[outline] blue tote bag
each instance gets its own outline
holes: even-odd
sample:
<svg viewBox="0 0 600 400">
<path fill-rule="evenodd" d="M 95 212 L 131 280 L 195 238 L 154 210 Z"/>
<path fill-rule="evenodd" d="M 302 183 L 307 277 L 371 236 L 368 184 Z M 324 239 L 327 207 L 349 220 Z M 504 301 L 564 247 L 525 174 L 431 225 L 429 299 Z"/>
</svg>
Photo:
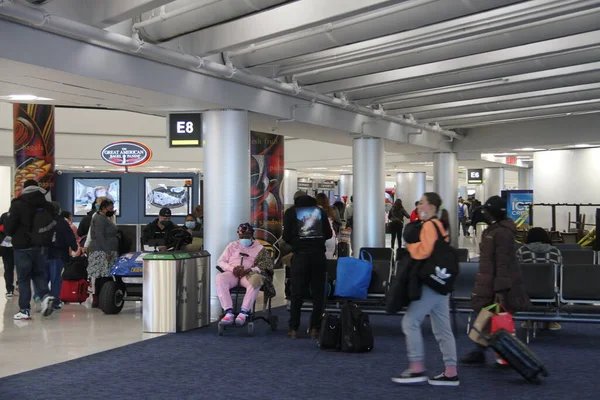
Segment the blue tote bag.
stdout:
<svg viewBox="0 0 600 400">
<path fill-rule="evenodd" d="M 372 271 L 372 256 L 367 252 L 362 250 L 360 259 L 349 257 L 343 257 L 338 259 L 337 268 L 337 277 L 335 287 L 335 296 L 341 297 L 361 299 L 366 299 L 371 279 Z M 365 254 L 369 258 L 368 262 L 365 258 Z"/>
</svg>

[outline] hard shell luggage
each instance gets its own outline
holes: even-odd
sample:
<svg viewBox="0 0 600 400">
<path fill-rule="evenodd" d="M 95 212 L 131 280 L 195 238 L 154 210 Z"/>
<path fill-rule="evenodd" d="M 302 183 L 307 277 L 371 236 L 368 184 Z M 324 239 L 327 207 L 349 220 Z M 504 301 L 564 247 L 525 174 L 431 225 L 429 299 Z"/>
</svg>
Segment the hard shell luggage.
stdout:
<svg viewBox="0 0 600 400">
<path fill-rule="evenodd" d="M 341 338 L 341 331 L 340 320 L 339 316 L 334 314 L 324 313 L 321 320 L 321 325 L 318 343 L 319 348 L 326 350 L 339 350 L 340 346 Z"/>
<path fill-rule="evenodd" d="M 64 280 L 62 284 L 60 295 L 60 300 L 67 303 L 82 303 L 86 301 L 89 295 L 88 290 L 89 285 L 86 279 L 79 280 Z"/>
<path fill-rule="evenodd" d="M 523 343 L 516 337 L 504 329 L 500 329 L 491 336 L 488 340 L 488 344 L 514 369 L 529 382 L 539 384 L 540 382 L 538 375 L 540 374 L 546 378 L 548 375 L 548 371 L 540 359 Z"/>
</svg>

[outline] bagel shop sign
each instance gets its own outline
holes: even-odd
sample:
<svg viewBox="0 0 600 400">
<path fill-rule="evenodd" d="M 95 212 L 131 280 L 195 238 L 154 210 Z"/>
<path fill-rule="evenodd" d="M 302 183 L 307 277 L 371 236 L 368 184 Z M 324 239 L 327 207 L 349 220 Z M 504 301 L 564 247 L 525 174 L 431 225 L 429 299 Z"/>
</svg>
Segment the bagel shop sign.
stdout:
<svg viewBox="0 0 600 400">
<path fill-rule="evenodd" d="M 103 148 L 101 152 L 101 156 L 104 161 L 113 165 L 128 168 L 141 166 L 150 160 L 152 156 L 152 152 L 150 148 L 142 143 L 131 141 L 121 141 L 119 142 L 111 143 Z"/>
</svg>

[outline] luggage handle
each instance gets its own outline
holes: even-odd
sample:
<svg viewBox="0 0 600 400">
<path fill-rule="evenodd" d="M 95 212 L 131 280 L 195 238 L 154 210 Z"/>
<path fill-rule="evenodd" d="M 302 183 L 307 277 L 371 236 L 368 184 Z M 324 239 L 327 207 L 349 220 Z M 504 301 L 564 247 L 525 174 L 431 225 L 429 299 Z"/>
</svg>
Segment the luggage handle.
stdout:
<svg viewBox="0 0 600 400">
<path fill-rule="evenodd" d="M 364 254 L 366 254 L 370 257 L 369 258 L 368 262 L 372 263 L 372 256 L 368 251 L 364 250 L 362 250 L 360 254 L 361 260 L 366 261 L 365 258 Z"/>
</svg>

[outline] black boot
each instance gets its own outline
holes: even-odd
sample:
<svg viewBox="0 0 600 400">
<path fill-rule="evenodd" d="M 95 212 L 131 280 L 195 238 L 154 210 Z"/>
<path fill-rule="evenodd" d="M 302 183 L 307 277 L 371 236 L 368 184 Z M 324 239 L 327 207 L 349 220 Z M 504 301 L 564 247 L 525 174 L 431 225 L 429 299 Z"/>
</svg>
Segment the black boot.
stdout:
<svg viewBox="0 0 600 400">
<path fill-rule="evenodd" d="M 478 349 L 469 353 L 464 357 L 460 361 L 461 364 L 467 366 L 485 366 L 486 364 L 485 351 Z"/>
</svg>

